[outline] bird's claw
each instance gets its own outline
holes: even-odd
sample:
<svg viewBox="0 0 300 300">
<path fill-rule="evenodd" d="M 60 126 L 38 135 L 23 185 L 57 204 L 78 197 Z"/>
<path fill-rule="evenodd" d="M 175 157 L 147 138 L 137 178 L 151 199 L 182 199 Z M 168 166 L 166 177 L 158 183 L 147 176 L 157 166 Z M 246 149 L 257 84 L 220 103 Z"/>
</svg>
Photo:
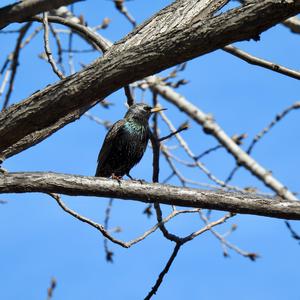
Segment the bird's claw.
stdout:
<svg viewBox="0 0 300 300">
<path fill-rule="evenodd" d="M 135 181 L 139 181 L 141 185 L 142 184 L 146 183 L 147 182 L 143 179 L 138 179 Z"/>
<path fill-rule="evenodd" d="M 121 183 L 122 176 L 115 175 L 114 172 L 111 177 L 112 179 L 117 180 L 120 185 Z"/>
</svg>

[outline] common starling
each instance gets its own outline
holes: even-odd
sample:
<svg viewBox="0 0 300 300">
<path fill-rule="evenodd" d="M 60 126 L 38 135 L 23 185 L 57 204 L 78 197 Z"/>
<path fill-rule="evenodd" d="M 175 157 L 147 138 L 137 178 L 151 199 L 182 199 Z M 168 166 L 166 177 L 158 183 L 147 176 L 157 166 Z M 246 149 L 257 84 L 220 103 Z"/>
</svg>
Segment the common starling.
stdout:
<svg viewBox="0 0 300 300">
<path fill-rule="evenodd" d="M 113 125 L 107 134 L 104 141 L 98 157 L 98 164 L 95 176 L 102 177 L 109 177 L 120 178 L 126 174 L 127 176 L 131 178 L 129 173 L 133 166 L 137 164 L 141 159 L 146 149 L 150 135 L 150 131 L 148 121 L 151 114 L 163 110 L 162 108 L 158 107 L 153 108 L 145 104 L 140 103 L 138 104 L 133 104 L 128 110 L 123 119 L 120 120 L 113 124 Z"/>
</svg>

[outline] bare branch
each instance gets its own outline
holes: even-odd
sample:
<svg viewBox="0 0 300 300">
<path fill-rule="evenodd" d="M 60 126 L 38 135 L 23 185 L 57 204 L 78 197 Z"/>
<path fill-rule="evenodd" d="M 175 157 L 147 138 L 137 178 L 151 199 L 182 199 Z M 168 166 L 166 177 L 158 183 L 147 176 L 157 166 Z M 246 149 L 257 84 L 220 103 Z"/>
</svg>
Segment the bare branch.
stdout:
<svg viewBox="0 0 300 300">
<path fill-rule="evenodd" d="M 166 265 L 162 271 L 159 275 L 157 280 L 155 284 L 152 288 L 150 292 L 148 294 L 144 299 L 144 300 L 148 300 L 152 298 L 153 295 L 155 295 L 162 282 L 164 277 L 168 272 L 173 262 L 179 251 L 182 244 L 178 243 L 177 242 L 172 253 Z"/>
<path fill-rule="evenodd" d="M 292 192 L 291 192 L 268 171 L 260 165 L 234 142 L 232 138 L 227 135 L 211 116 L 207 115 L 181 95 L 176 92 L 169 87 L 162 84 L 157 77 L 150 77 L 146 80 L 150 85 L 151 89 L 158 93 L 164 98 L 175 105 L 181 110 L 191 117 L 193 120 L 202 126 L 205 133 L 212 135 L 231 153 L 239 164 L 242 165 L 274 191 L 276 192 L 278 196 L 282 197 L 289 200 L 295 200 L 297 199 Z"/>
<path fill-rule="evenodd" d="M 238 191 L 242 190 L 237 188 L 236 187 L 227 185 L 225 182 L 219 179 L 210 172 L 199 160 L 194 154 L 191 150 L 187 143 L 178 132 L 177 134 L 176 132 L 175 136 L 180 144 L 190 158 L 194 160 L 196 166 L 210 179 L 214 182 L 222 187 L 226 187 L 226 188 Z M 173 125 L 163 112 L 160 112 L 161 117 L 170 129 L 172 132 L 176 131 Z"/>
<path fill-rule="evenodd" d="M 108 230 L 108 225 L 110 217 L 112 207 L 113 199 L 114 198 L 110 198 L 109 203 L 108 201 L 107 207 L 105 211 L 104 228 L 106 230 Z M 113 258 L 112 258 L 114 253 L 113 252 L 109 250 L 108 245 L 108 239 L 106 238 L 104 238 L 104 249 L 106 256 L 106 261 L 113 263 L 111 262 L 113 262 Z"/>
<path fill-rule="evenodd" d="M 116 9 L 127 18 L 127 20 L 131 23 L 133 27 L 136 27 L 136 22 L 135 20 L 131 15 L 128 10 L 125 6 L 124 4 L 124 0 L 113 0 L 113 1 L 115 4 Z"/>
<path fill-rule="evenodd" d="M 152 144 L 153 156 L 153 166 L 152 179 L 153 183 L 158 183 L 159 181 L 159 169 L 160 163 L 159 165 L 160 153 L 160 143 L 159 139 L 158 122 L 157 114 L 153 114 L 153 133 L 151 133 L 150 138 Z M 159 225 L 159 228 L 166 239 L 167 239 L 174 242 L 178 242 L 180 239 L 179 237 L 169 232 L 162 221 L 163 220 L 161 207 L 159 202 L 155 200 L 154 204 L 154 208 L 156 213 L 156 217 Z M 152 103 L 153 107 L 157 107 L 158 105 L 157 93 L 153 92 L 153 99 Z"/>
<path fill-rule="evenodd" d="M 109 49 L 110 45 L 103 39 L 99 35 L 95 33 L 87 27 L 83 25 L 76 23 L 71 20 L 56 16 L 48 16 L 48 20 L 49 22 L 61 24 L 69 27 L 80 34 L 80 35 L 84 35 L 85 38 L 91 42 L 95 46 L 97 50 L 101 50 L 103 53 L 107 51 Z M 34 21 L 43 22 L 42 18 L 37 16 L 33 16 L 35 17 L 29 18 Z"/>
<path fill-rule="evenodd" d="M 223 223 L 229 218 L 233 216 L 230 213 L 216 221 L 212 222 L 208 224 L 203 228 L 189 235 L 184 238 L 178 240 L 176 243 L 174 250 L 162 272 L 159 275 L 155 285 L 153 286 L 151 290 L 145 298 L 146 299 L 151 299 L 152 296 L 156 293 L 162 282 L 165 276 L 169 270 L 174 260 L 177 255 L 180 248 L 185 243 L 190 241 L 199 235 L 207 231 L 212 229 L 213 227 Z"/>
<path fill-rule="evenodd" d="M 251 261 L 255 261 L 259 256 L 258 254 L 252 252 L 248 252 L 241 249 L 235 245 L 232 244 L 227 241 L 224 236 L 223 236 L 213 229 L 211 228 L 209 229 L 214 236 L 219 239 L 222 244 L 231 249 L 235 251 L 239 254 L 250 259 Z M 207 217 L 200 211 L 199 213 L 201 218 L 207 226 L 208 224 L 209 226 L 209 221 Z M 225 251 L 224 254 L 226 253 Z M 228 257 L 228 254 L 227 255 Z"/>
<path fill-rule="evenodd" d="M 288 221 L 285 221 L 285 223 L 287 227 L 291 234 L 292 238 L 293 238 L 298 241 L 300 241 L 300 235 L 293 229 Z"/>
<path fill-rule="evenodd" d="M 247 154 L 250 154 L 258 141 L 266 134 L 279 122 L 290 112 L 292 111 L 300 108 L 300 102 L 295 102 L 294 104 L 285 109 L 280 113 L 276 115 L 274 119 L 262 130 L 256 135 L 250 144 L 250 145 L 246 151 Z M 234 175 L 240 167 L 238 163 L 233 169 L 228 176 L 226 180 L 226 184 L 227 183 L 232 180 L 232 179 Z"/>
<path fill-rule="evenodd" d="M 127 103 L 129 107 L 134 104 L 135 101 L 134 100 L 131 90 L 129 85 L 126 85 L 124 88 L 125 94 L 127 99 Z"/>
<path fill-rule="evenodd" d="M 11 70 L 10 81 L 9 86 L 5 99 L 2 109 L 4 110 L 8 105 L 11 94 L 13 90 L 14 81 L 19 63 L 19 56 L 21 48 L 21 43 L 32 23 L 30 22 L 29 22 L 23 26 L 20 30 L 20 33 L 18 38 L 16 44 L 14 51 L 12 55 L 12 64 L 10 68 Z"/>
<path fill-rule="evenodd" d="M 249 155 L 252 151 L 257 142 L 266 134 L 279 122 L 289 113 L 294 110 L 300 109 L 300 102 L 295 102 L 295 103 L 288 107 L 278 114 L 275 117 L 262 131 L 257 134 L 251 143 L 248 149 L 247 148 L 247 152 Z"/>
<path fill-rule="evenodd" d="M 143 240 L 158 229 L 161 226 L 180 214 L 194 213 L 198 213 L 200 209 L 183 210 L 179 210 L 174 211 L 151 228 L 143 233 L 143 234 L 132 240 L 127 242 L 122 241 L 114 238 L 104 226 L 89 219 L 83 216 L 67 207 L 58 194 L 54 193 L 48 193 L 58 204 L 63 210 L 77 219 L 82 222 L 87 223 L 87 224 L 101 232 L 104 237 L 112 242 L 121 246 L 125 248 L 129 248 Z M 180 239 L 178 237 L 178 242 Z"/>
<path fill-rule="evenodd" d="M 71 3 L 77 2 L 83 0 L 54 0 L 56 1 L 50 0 L 28 0 L 24 1 L 18 2 L 17 3 L 0 8 L 0 30 L 5 27 L 11 23 L 16 22 L 22 22 L 27 18 L 37 14 L 57 8 L 61 6 L 67 5 Z"/>
<path fill-rule="evenodd" d="M 250 64 L 256 65 L 282 74 L 299 80 L 300 78 L 300 72 L 287 68 L 278 64 L 273 63 L 269 61 L 259 58 L 239 49 L 231 45 L 228 45 L 223 48 L 224 51 L 242 59 Z"/>
<path fill-rule="evenodd" d="M 55 61 L 54 61 L 50 47 L 49 40 L 49 31 L 48 18 L 48 14 L 46 11 L 44 14 L 43 12 L 43 17 L 44 35 L 44 47 L 45 51 L 48 61 L 50 64 L 54 73 L 61 79 L 65 78 L 64 77 L 64 75 L 60 71 L 56 65 Z"/>
<path fill-rule="evenodd" d="M 167 185 L 143 183 L 132 181 L 121 180 L 121 184 L 111 179 L 69 175 L 56 173 L 45 173 L 41 172 L 29 173 L 14 173 L 2 174 L 0 177 L 0 193 L 23 193 L 30 192 L 59 193 L 69 195 L 79 195 L 105 197 L 136 200 L 146 203 L 157 203 L 187 207 L 212 209 L 225 211 L 229 211 L 235 213 L 259 215 L 277 218 L 300 220 L 300 202 L 289 200 L 283 200 L 279 198 L 270 198 L 254 194 L 246 193 L 233 193 L 221 191 L 212 191 Z"/>
<path fill-rule="evenodd" d="M 51 278 L 51 280 L 49 288 L 47 290 L 47 300 L 51 300 L 52 299 L 53 293 L 56 287 L 57 283 L 55 278 Z"/>
<path fill-rule="evenodd" d="M 182 126 L 181 124 L 177 130 L 171 132 L 169 135 L 159 138 L 160 143 L 161 142 L 168 139 L 177 134 L 181 132 L 182 131 L 186 130 L 190 127 L 189 126 L 188 122 L 183 123 Z"/>
</svg>

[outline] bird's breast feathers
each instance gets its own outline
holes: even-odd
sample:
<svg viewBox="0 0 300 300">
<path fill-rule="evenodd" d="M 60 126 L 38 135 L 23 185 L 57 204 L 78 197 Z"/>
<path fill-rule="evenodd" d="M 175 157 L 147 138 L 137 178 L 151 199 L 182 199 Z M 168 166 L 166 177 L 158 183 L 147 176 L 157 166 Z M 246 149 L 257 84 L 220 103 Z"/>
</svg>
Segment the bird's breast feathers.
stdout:
<svg viewBox="0 0 300 300">
<path fill-rule="evenodd" d="M 128 133 L 136 135 L 144 135 L 148 130 L 148 125 L 145 126 L 145 125 L 138 122 L 132 121 L 128 121 L 124 123 L 124 128 Z"/>
</svg>

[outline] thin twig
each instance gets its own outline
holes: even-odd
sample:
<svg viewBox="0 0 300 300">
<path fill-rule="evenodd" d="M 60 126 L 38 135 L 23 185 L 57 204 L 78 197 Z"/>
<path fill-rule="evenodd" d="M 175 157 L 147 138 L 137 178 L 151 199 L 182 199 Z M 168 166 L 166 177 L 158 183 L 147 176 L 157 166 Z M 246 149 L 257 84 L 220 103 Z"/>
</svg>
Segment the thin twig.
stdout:
<svg viewBox="0 0 300 300">
<path fill-rule="evenodd" d="M 164 137 L 159 138 L 160 143 L 161 142 L 168 139 L 173 136 L 181 132 L 182 131 L 187 130 L 189 127 L 188 123 L 186 122 L 180 126 L 177 130 L 173 131 L 168 135 Z"/>
<path fill-rule="evenodd" d="M 163 280 L 165 275 L 167 274 L 173 262 L 179 251 L 182 244 L 178 242 L 175 246 L 173 251 L 166 265 L 162 271 L 159 275 L 157 280 L 155 284 L 152 288 L 150 292 L 148 294 L 144 299 L 144 300 L 148 300 L 152 298 L 153 295 L 155 295 Z"/>
<path fill-rule="evenodd" d="M 208 224 L 204 227 L 197 231 L 183 238 L 181 238 L 177 241 L 174 249 L 172 254 L 169 259 L 166 265 L 162 271 L 159 275 L 155 285 L 153 286 L 151 290 L 145 298 L 145 300 L 147 299 L 151 299 L 152 296 L 156 293 L 162 282 L 165 276 L 169 270 L 181 246 L 186 243 L 192 240 L 196 237 L 211 229 L 213 227 L 223 223 L 228 219 L 235 215 L 230 213 L 215 221 Z"/>
<path fill-rule="evenodd" d="M 229 248 L 233 250 L 239 254 L 245 257 L 250 259 L 251 261 L 255 261 L 259 256 L 259 255 L 253 252 L 247 252 L 232 244 L 227 241 L 224 236 L 223 236 L 212 228 L 209 229 L 214 236 L 219 239 L 222 245 Z M 209 223 L 208 218 L 204 215 L 202 211 L 199 212 L 200 217 L 207 226 Z M 227 256 L 227 253 L 225 249 L 224 251 L 224 255 Z"/>
<path fill-rule="evenodd" d="M 75 68 L 73 58 L 72 48 L 73 44 L 73 31 L 71 30 L 68 37 L 68 61 L 70 72 L 70 74 L 74 74 L 75 72 Z M 74 15 L 74 6 L 72 3 L 71 8 L 71 14 Z"/>
<path fill-rule="evenodd" d="M 104 53 L 105 52 L 109 49 L 110 45 L 110 44 L 99 35 L 93 32 L 87 27 L 76 23 L 64 18 L 55 16 L 48 16 L 48 21 L 54 23 L 58 23 L 69 27 L 73 30 L 74 30 L 80 34 L 82 34 L 86 40 L 89 40 L 96 48 Z M 43 18 L 36 16 L 30 18 L 30 20 L 41 22 L 43 22 Z"/>
<path fill-rule="evenodd" d="M 300 108 L 300 102 L 295 102 L 294 104 L 290 106 L 285 109 L 280 113 L 276 115 L 274 119 L 264 128 L 257 134 L 256 135 L 250 144 L 247 150 L 246 151 L 247 154 L 251 154 L 252 151 L 256 144 L 278 123 L 286 116 L 292 111 Z M 240 167 L 240 166 L 241 165 L 237 164 L 236 165 L 232 170 L 225 181 L 226 183 L 230 182 L 233 178 L 235 174 Z"/>
<path fill-rule="evenodd" d="M 111 210 L 113 201 L 113 198 L 110 198 L 109 203 L 108 201 L 107 207 L 105 211 L 104 228 L 104 229 L 108 231 L 108 225 L 110 217 Z M 106 256 L 106 260 L 109 262 L 113 262 L 113 258 L 112 258 L 114 254 L 110 249 L 109 251 L 108 244 L 108 239 L 106 238 L 104 238 L 104 248 Z"/>
<path fill-rule="evenodd" d="M 7 69 L 4 75 L 4 77 L 2 83 L 0 87 L 0 97 L 1 97 L 5 90 L 5 88 L 8 82 L 11 75 L 11 69 L 9 69 L 11 68 Z"/>
<path fill-rule="evenodd" d="M 257 134 L 251 143 L 249 147 L 246 152 L 249 154 L 251 153 L 254 147 L 259 140 L 266 134 L 279 122 L 290 112 L 292 111 L 300 108 L 300 102 L 295 102 L 294 104 L 285 109 L 280 113 L 276 115 L 274 119 L 270 122 L 270 124 Z"/>
<path fill-rule="evenodd" d="M 232 190 L 240 191 L 242 190 L 236 187 L 227 185 L 225 182 L 219 179 L 210 172 L 199 160 L 194 154 L 191 150 L 186 142 L 178 132 L 175 136 L 182 147 L 190 158 L 194 160 L 196 166 L 214 182 L 222 187 L 225 187 Z M 164 112 L 160 111 L 162 112 L 159 112 L 163 120 L 167 125 L 170 129 L 172 132 L 176 131 L 175 127 L 173 125 Z"/>
<path fill-rule="evenodd" d="M 53 58 L 49 43 L 49 32 L 48 17 L 48 13 L 44 11 L 43 16 L 44 35 L 44 47 L 45 51 L 48 61 L 50 64 L 54 73 L 61 79 L 65 78 L 64 77 L 64 76 L 60 70 L 58 68 Z"/>
<path fill-rule="evenodd" d="M 91 120 L 95 122 L 100 125 L 104 126 L 107 130 L 111 128 L 112 124 L 111 122 L 107 120 L 103 120 L 95 116 L 89 112 L 87 112 L 83 115 L 85 116 Z"/>
<path fill-rule="evenodd" d="M 105 17 L 100 25 L 93 27 L 92 30 L 95 31 L 105 29 L 108 27 L 111 21 L 109 18 Z"/>
<path fill-rule="evenodd" d="M 219 149 L 223 148 L 223 146 L 222 145 L 219 145 L 212 147 L 206 150 L 197 156 L 196 155 L 196 159 L 200 159 L 209 154 L 212 152 L 213 152 Z"/>
<path fill-rule="evenodd" d="M 292 227 L 290 224 L 290 222 L 286 221 L 285 222 L 285 223 L 287 227 L 291 234 L 291 235 L 295 240 L 300 241 L 300 235 L 297 233 L 296 232 Z"/>
<path fill-rule="evenodd" d="M 7 84 L 12 72 L 11 67 L 9 68 L 5 71 L 5 70 L 9 64 L 13 59 L 15 51 L 12 51 L 7 57 L 1 69 L 0 74 L 1 75 L 5 72 L 4 77 L 2 83 L 0 87 L 0 97 L 4 92 L 6 85 Z M 20 48 L 20 50 L 24 48 L 43 28 L 42 24 L 41 26 L 37 27 L 25 40 L 25 41 L 21 43 Z"/>
<path fill-rule="evenodd" d="M 136 23 L 135 19 L 131 16 L 128 10 L 125 6 L 124 4 L 124 0 L 113 0 L 113 1 L 115 4 L 116 9 L 122 14 L 125 16 L 127 20 L 131 23 L 133 27 L 136 27 Z"/>
<path fill-rule="evenodd" d="M 8 105 L 11 94 L 13 90 L 13 87 L 16 74 L 18 65 L 19 65 L 19 56 L 21 48 L 20 46 L 21 46 L 22 41 L 26 34 L 32 23 L 31 22 L 27 22 L 23 27 L 21 27 L 19 36 L 16 43 L 15 49 L 13 53 L 12 60 L 12 64 L 10 68 L 11 70 L 11 74 L 10 78 L 8 91 L 6 95 L 2 109 L 2 110 L 6 108 Z"/>
<path fill-rule="evenodd" d="M 125 93 L 127 100 L 128 107 L 129 107 L 135 103 L 135 100 L 134 99 L 129 85 L 126 85 L 124 88 Z"/>
<path fill-rule="evenodd" d="M 48 193 L 58 204 L 63 210 L 82 222 L 86 223 L 93 227 L 102 233 L 104 237 L 108 239 L 112 242 L 117 244 L 125 248 L 129 248 L 134 245 L 143 240 L 158 229 L 161 225 L 166 223 L 175 217 L 180 214 L 184 214 L 195 213 L 199 212 L 199 209 L 179 210 L 174 211 L 166 217 L 152 227 L 136 238 L 126 242 L 113 238 L 109 233 L 109 231 L 105 229 L 102 225 L 95 222 L 81 215 L 67 207 L 63 202 L 58 194 L 52 193 Z"/>
<path fill-rule="evenodd" d="M 243 60 L 251 64 L 259 66 L 276 72 L 290 77 L 296 79 L 300 80 L 300 72 L 287 68 L 271 62 L 254 56 L 231 45 L 228 45 L 223 48 L 224 51 L 242 59 Z"/>
<path fill-rule="evenodd" d="M 153 114 L 153 132 L 150 136 L 151 141 L 152 145 L 153 155 L 153 171 L 152 180 L 155 184 L 155 182 L 159 182 L 159 166 L 160 146 L 158 128 L 158 123 L 157 114 Z M 162 222 L 162 212 L 160 206 L 161 205 L 157 202 L 154 203 L 154 208 L 156 212 L 156 214 L 157 220 L 160 225 L 160 229 L 164 236 L 166 238 L 170 240 L 175 242 L 179 241 L 180 238 L 175 235 L 168 232 L 168 231 Z M 158 104 L 157 99 L 157 95 L 154 91 L 153 94 L 153 107 L 157 107 Z"/>
<path fill-rule="evenodd" d="M 90 225 L 100 231 L 103 235 L 103 236 L 107 238 L 113 242 L 125 248 L 129 248 L 128 244 L 120 240 L 116 239 L 109 234 L 107 230 L 105 230 L 104 226 L 89 219 L 81 215 L 67 207 L 61 199 L 59 195 L 58 194 L 50 193 L 49 194 L 50 196 L 55 199 L 58 204 L 63 210 L 71 215 L 77 219 L 81 221 Z"/>
<path fill-rule="evenodd" d="M 57 282 L 55 278 L 53 278 L 55 277 L 51 278 L 51 280 L 49 288 L 47 290 L 47 300 L 51 300 L 53 295 L 53 293 L 57 285 Z"/>
<path fill-rule="evenodd" d="M 58 57 L 57 62 L 59 65 L 61 69 L 63 74 L 65 74 L 63 63 L 63 55 L 62 57 L 63 51 L 62 46 L 59 35 L 56 32 L 51 23 L 49 23 L 49 27 L 54 38 L 56 42 L 57 48 L 57 53 Z"/>
<path fill-rule="evenodd" d="M 223 187 L 219 186 L 200 182 L 192 180 L 183 176 L 181 172 L 177 169 L 171 158 L 174 159 L 174 156 L 166 149 L 165 145 L 161 145 L 161 150 L 172 171 L 172 173 L 162 182 L 165 183 L 169 181 L 174 175 L 177 177 L 183 186 L 186 186 L 186 184 L 196 185 L 197 186 L 204 187 L 216 190 L 225 190 L 223 191 L 229 190 L 225 187 Z"/>
</svg>

